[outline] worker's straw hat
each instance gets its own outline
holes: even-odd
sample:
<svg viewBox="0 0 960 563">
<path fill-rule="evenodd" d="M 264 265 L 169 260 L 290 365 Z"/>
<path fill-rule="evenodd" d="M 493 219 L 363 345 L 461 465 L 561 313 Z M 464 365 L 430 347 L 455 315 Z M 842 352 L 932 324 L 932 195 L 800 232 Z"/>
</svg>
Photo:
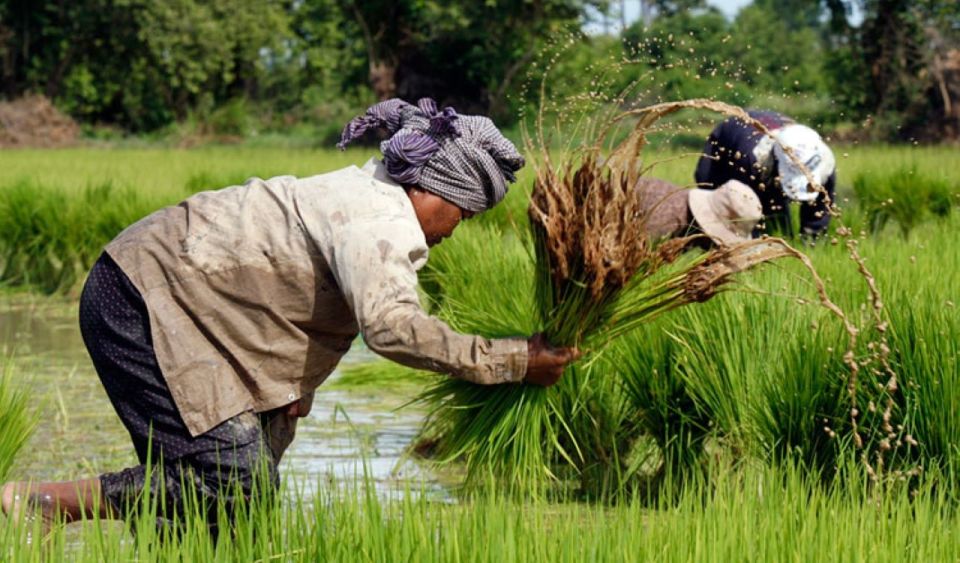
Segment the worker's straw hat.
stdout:
<svg viewBox="0 0 960 563">
<path fill-rule="evenodd" d="M 817 183 L 823 186 L 835 169 L 836 163 L 832 152 L 817 132 L 806 126 L 798 124 L 791 124 L 773 132 L 777 142 L 774 146 L 774 153 L 777 160 L 780 183 L 785 195 L 792 200 L 804 202 L 815 201 L 819 192 L 808 186 L 810 182 L 803 169 L 806 169 Z M 796 159 L 803 165 L 802 169 L 786 152 L 784 147 L 791 149 Z"/>
<path fill-rule="evenodd" d="M 712 190 L 699 189 L 689 190 L 688 202 L 691 213 L 702 231 L 717 243 L 727 245 L 733 245 L 750 238 L 753 230 L 762 217 L 762 208 L 760 200 L 751 188 L 736 180 L 731 180 L 716 189 Z"/>
</svg>

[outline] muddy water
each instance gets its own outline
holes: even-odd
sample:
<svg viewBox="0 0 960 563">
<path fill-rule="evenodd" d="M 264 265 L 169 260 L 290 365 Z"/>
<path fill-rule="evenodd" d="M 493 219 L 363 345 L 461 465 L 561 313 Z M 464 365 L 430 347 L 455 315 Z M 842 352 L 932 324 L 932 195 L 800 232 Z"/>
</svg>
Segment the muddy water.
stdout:
<svg viewBox="0 0 960 563">
<path fill-rule="evenodd" d="M 111 407 L 84 348 L 76 322 L 76 305 L 69 301 L 18 295 L 0 295 L 0 354 L 13 359 L 15 379 L 29 386 L 35 399 L 37 430 L 14 466 L 14 479 L 61 480 L 116 470 L 136 463 L 128 436 Z M 327 385 L 319 387 L 311 415 L 299 422 L 298 435 L 282 463 L 281 471 L 307 490 L 332 479 L 351 478 L 368 474 L 385 493 L 409 484 L 417 490 L 422 487 L 432 495 L 444 496 L 436 475 L 403 455 L 422 419 L 423 413 L 409 408 L 396 410 L 410 398 L 408 394 L 387 390 L 363 391 L 332 389 Z M 374 356 L 360 345 L 350 352 L 343 362 L 369 361 Z"/>
</svg>

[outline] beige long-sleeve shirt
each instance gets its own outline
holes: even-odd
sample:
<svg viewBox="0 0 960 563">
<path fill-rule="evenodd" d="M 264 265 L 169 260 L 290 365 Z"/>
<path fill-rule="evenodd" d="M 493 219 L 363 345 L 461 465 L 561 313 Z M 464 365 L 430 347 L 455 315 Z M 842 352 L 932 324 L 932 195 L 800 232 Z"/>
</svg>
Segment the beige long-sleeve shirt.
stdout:
<svg viewBox="0 0 960 563">
<path fill-rule="evenodd" d="M 389 179 L 381 162 L 372 160 L 362 169 L 353 166 L 323 175 L 300 179 L 287 175 L 266 180 L 252 179 L 240 186 L 196 194 L 180 204 L 157 211 L 126 229 L 105 248 L 141 293 L 149 311 L 152 337 L 157 359 L 178 408 L 191 434 L 197 435 L 246 410 L 265 411 L 282 406 L 312 392 L 331 373 L 358 333 L 376 353 L 409 366 L 444 373 L 478 383 L 491 384 L 523 380 L 526 371 L 527 351 L 525 339 L 491 339 L 460 334 L 423 311 L 416 290 L 417 272 L 427 261 L 428 247 L 409 199 L 400 185 Z"/>
</svg>

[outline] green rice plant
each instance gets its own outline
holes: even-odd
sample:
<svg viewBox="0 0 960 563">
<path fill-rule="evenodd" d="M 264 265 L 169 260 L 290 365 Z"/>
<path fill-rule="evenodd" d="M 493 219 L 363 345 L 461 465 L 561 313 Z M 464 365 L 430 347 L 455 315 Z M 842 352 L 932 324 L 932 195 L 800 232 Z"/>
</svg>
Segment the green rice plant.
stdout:
<svg viewBox="0 0 960 563">
<path fill-rule="evenodd" d="M 960 547 L 955 531 L 959 521 L 948 492 L 925 484 L 912 492 L 900 487 L 877 497 L 869 489 L 858 467 L 845 462 L 839 469 L 846 477 L 825 487 L 804 468 L 793 465 L 733 464 L 726 458 L 710 464 L 710 474 L 695 478 L 676 496 L 659 495 L 652 505 L 639 496 L 614 505 L 530 500 L 520 503 L 493 490 L 455 502 L 434 502 L 415 487 L 380 496 L 374 483 L 360 476 L 357 482 L 320 484 L 316 498 L 306 497 L 295 481 L 285 483 L 286 497 L 259 491 L 228 509 L 220 504 L 216 508 L 219 538 L 213 536 L 201 509 L 191 504 L 175 534 L 154 528 L 157 503 L 145 495 L 144 508 L 121 527 L 95 517 L 77 526 L 56 526 L 47 542 L 23 543 L 17 529 L 0 525 L 0 549 L 11 563 L 53 560 L 85 562 L 114 561 L 488 561 L 495 562 L 548 561 L 808 561 L 829 560 L 896 562 L 914 557 L 926 561 L 951 561 Z M 132 536 L 124 529 L 132 524 L 138 532 Z"/>
<path fill-rule="evenodd" d="M 909 239 L 894 246 L 893 241 L 877 240 L 867 249 L 889 265 L 879 272 L 878 283 L 887 288 L 886 295 L 890 317 L 889 345 L 892 350 L 891 361 L 898 376 L 905 416 L 905 430 L 897 440 L 913 446 L 914 463 L 927 468 L 942 466 L 945 474 L 955 476 L 960 458 L 957 445 L 960 441 L 960 396 L 956 391 L 960 381 L 960 321 L 955 284 L 949 282 L 960 268 L 960 251 L 955 242 L 955 233 L 960 223 L 960 218 L 955 214 L 941 224 L 930 223 L 917 227 Z"/>
<path fill-rule="evenodd" d="M 952 183 L 945 178 L 933 176 L 929 172 L 921 171 L 915 164 L 909 167 L 902 167 L 889 172 L 863 172 L 856 176 L 853 183 L 853 188 L 859 203 L 866 212 L 869 226 L 872 232 L 880 232 L 888 223 L 895 222 L 904 237 L 928 214 L 940 217 L 946 216 L 954 206 L 960 204 L 960 183 Z"/>
<path fill-rule="evenodd" d="M 84 147 L 56 150 L 13 150 L 0 152 L 0 205 L 18 206 L 24 212 L 8 213 L 4 207 L 0 219 L 0 248 L 9 248 L 8 244 L 30 244 L 33 250 L 21 253 L 18 264 L 0 283 L 23 284 L 27 277 L 46 291 L 59 284 L 57 272 L 76 270 L 81 273 L 65 275 L 63 282 L 80 279 L 99 249 L 82 253 L 80 262 L 66 255 L 50 237 L 60 236 L 63 230 L 78 231 L 65 242 L 70 251 L 85 237 L 83 228 L 67 225 L 36 229 L 52 211 L 57 220 L 86 219 L 114 215 L 109 233 L 114 234 L 134 220 L 162 206 L 172 204 L 195 191 L 221 188 L 254 175 L 265 178 L 281 174 L 309 176 L 352 164 L 360 165 L 371 156 L 370 150 L 312 150 L 243 145 L 199 147 L 188 150 L 164 148 L 133 148 L 111 149 Z M 846 224 L 860 231 L 859 222 L 849 220 L 860 206 L 848 206 L 843 202 L 851 194 L 850 179 L 868 175 L 882 180 L 902 170 L 918 169 L 918 177 L 945 182 L 955 191 L 960 182 L 952 148 L 940 147 L 837 146 L 840 180 L 838 199 L 848 211 Z M 528 168 L 520 175 L 520 182 L 501 205 L 473 221 L 497 226 L 501 232 L 527 231 L 528 221 L 526 211 L 533 172 Z M 683 154 L 668 147 L 645 163 L 652 173 L 681 185 L 691 185 L 694 156 L 678 158 Z M 915 186 L 911 182 L 906 189 L 874 199 L 877 204 L 904 193 L 908 198 Z M 31 231 L 36 237 L 20 238 L 14 243 L 11 233 Z M 92 207 L 83 202 L 92 196 L 85 194 L 98 194 Z M 27 195 L 27 203 L 10 201 Z M 38 271 L 21 270 L 32 263 Z M 927 211 L 919 218 L 936 215 Z M 23 255 L 34 256 L 28 264 Z M 17 192 L 27 185 L 26 194 Z M 61 285 L 60 290 L 75 289 Z M 4 257 L 0 252 L 0 268 Z"/>
<path fill-rule="evenodd" d="M 468 480 L 478 484 L 491 472 L 499 476 L 507 476 L 518 484 L 552 464 L 551 454 L 542 447 L 544 443 L 555 443 L 562 428 L 556 427 L 552 411 L 558 407 L 549 397 L 545 389 L 514 385 L 483 387 L 440 376 L 419 399 L 429 410 L 420 438 L 436 442 L 435 453 L 439 462 L 467 459 Z M 503 235 L 497 228 L 465 223 L 456 235 L 433 251 L 431 258 L 432 268 L 423 278 L 442 287 L 443 299 L 438 314 L 456 330 L 466 333 L 481 333 L 491 337 L 506 337 L 532 334 L 537 331 L 533 286 L 533 263 L 529 241 L 518 235 Z M 497 445 L 509 443 L 510 452 L 507 456 Z"/>
<path fill-rule="evenodd" d="M 13 362 L 7 359 L 2 361 L 2 371 L 0 371 L 0 484 L 5 481 L 9 473 L 16 455 L 25 445 L 33 430 L 36 421 L 33 417 L 29 405 L 30 398 L 25 388 L 14 383 L 13 378 Z"/>
<path fill-rule="evenodd" d="M 502 236 L 459 237 L 465 241 L 455 249 L 458 259 L 433 266 L 434 278 L 444 293 L 440 314 L 457 329 L 493 337 L 523 335 L 542 332 L 553 345 L 580 347 L 587 355 L 553 390 L 524 385 L 481 387 L 453 379 L 441 380 L 421 397 L 431 407 L 424 433 L 437 441 L 441 461 L 465 460 L 469 485 L 489 473 L 513 486 L 555 477 L 554 467 L 559 461 L 581 470 L 608 453 L 620 454 L 619 440 L 608 437 L 619 425 L 614 409 L 589 407 L 609 400 L 589 397 L 602 387 L 591 365 L 610 343 L 678 306 L 710 299 L 733 274 L 761 263 L 793 253 L 781 240 L 764 240 L 679 258 L 689 240 L 653 241 L 646 236 L 641 202 L 645 194 L 635 188 L 641 170 L 640 159 L 647 129 L 662 116 L 692 105 L 674 104 L 636 112 L 641 116 L 632 133 L 605 158 L 601 158 L 607 127 L 590 147 L 555 170 L 546 149 L 535 167 L 536 177 L 529 210 L 532 235 L 517 235 L 496 264 L 477 263 L 476 257 L 496 256 Z M 707 101 L 693 105 L 735 112 L 734 108 Z"/>
<path fill-rule="evenodd" d="M 36 185 L 30 182 L 22 182 L 0 189 L 0 282 L 12 285 L 28 285 L 49 293 L 73 289 L 81 281 L 106 244 L 127 226 L 159 207 L 159 202 L 131 190 L 119 190 L 109 183 L 89 187 L 78 194 L 69 194 L 64 190 Z"/>
<path fill-rule="evenodd" d="M 340 376 L 325 383 L 324 389 L 378 389 L 389 388 L 393 390 L 401 390 L 405 388 L 420 388 L 431 382 L 433 376 L 428 372 L 418 370 L 385 360 L 366 362 L 339 366 Z"/>
<path fill-rule="evenodd" d="M 687 386 L 682 353 L 683 342 L 670 335 L 663 323 L 652 323 L 647 327 L 630 333 L 615 345 L 608 369 L 609 373 L 616 376 L 623 388 L 625 399 L 625 430 L 635 437 L 649 437 L 657 444 L 656 457 L 649 455 L 633 456 L 633 466 L 626 471 L 628 475 L 640 475 L 645 469 L 655 481 L 681 482 L 702 463 L 705 446 L 713 431 L 711 416 L 698 403 Z"/>
<path fill-rule="evenodd" d="M 756 458 L 778 460 L 791 459 L 800 461 L 819 472 L 829 471 L 836 463 L 838 432 L 844 423 L 849 406 L 846 391 L 848 372 L 840 358 L 846 335 L 825 310 L 798 306 L 795 300 L 729 292 L 716 301 L 701 307 L 684 309 L 672 318 L 672 327 L 667 328 L 678 349 L 678 376 L 689 399 L 696 407 L 691 410 L 709 421 L 710 430 L 722 439 L 724 446 Z M 776 287 L 792 277 L 776 270 L 760 273 L 765 285 Z"/>
<path fill-rule="evenodd" d="M 840 357 L 848 340 L 824 310 L 809 305 L 817 300 L 802 271 L 785 262 L 750 277 L 748 285 L 701 306 L 686 308 L 623 339 L 610 371 L 624 382 L 636 425 L 645 436 L 684 438 L 677 420 L 694 420 L 699 442 L 714 437 L 717 444 L 749 459 L 793 460 L 824 477 L 833 476 L 842 451 L 859 456 L 868 450 L 886 452 L 884 464 L 893 479 L 919 468 L 941 467 L 944 475 L 953 475 L 960 432 L 955 384 L 960 376 L 957 346 L 960 316 L 956 315 L 956 291 L 941 279 L 960 268 L 960 253 L 952 239 L 958 220 L 954 216 L 944 223 L 922 224 L 909 240 L 893 237 L 864 238 L 859 248 L 868 262 L 882 261 L 876 280 L 883 293 L 888 325 L 883 341 L 876 330 L 864 328 L 853 358 L 863 366 L 857 391 L 858 429 L 865 448 L 855 449 L 851 436 L 852 405 L 849 390 L 849 370 Z M 869 304 L 861 276 L 850 269 L 842 248 L 829 245 L 810 248 L 810 255 L 828 284 L 830 295 L 862 326 L 870 326 Z M 891 431 L 884 431 L 888 376 L 872 359 L 884 344 L 890 348 L 889 360 L 898 379 L 890 414 Z M 680 474 L 704 462 L 693 447 L 680 462 Z"/>
</svg>

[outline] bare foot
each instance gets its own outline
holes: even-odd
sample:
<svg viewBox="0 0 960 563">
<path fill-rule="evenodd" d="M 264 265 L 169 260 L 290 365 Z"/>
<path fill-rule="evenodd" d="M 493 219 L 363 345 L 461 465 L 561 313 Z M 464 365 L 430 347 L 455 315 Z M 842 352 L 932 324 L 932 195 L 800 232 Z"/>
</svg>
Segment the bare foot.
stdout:
<svg viewBox="0 0 960 563">
<path fill-rule="evenodd" d="M 26 528 L 25 537 L 27 543 L 32 543 L 33 535 L 37 530 L 33 524 L 39 521 L 39 533 L 41 538 L 46 537 L 51 530 L 54 518 L 55 508 L 49 495 L 43 495 L 34 490 L 25 482 L 11 482 L 3 485 L 0 491 L 0 504 L 3 512 L 11 525 Z"/>
</svg>

